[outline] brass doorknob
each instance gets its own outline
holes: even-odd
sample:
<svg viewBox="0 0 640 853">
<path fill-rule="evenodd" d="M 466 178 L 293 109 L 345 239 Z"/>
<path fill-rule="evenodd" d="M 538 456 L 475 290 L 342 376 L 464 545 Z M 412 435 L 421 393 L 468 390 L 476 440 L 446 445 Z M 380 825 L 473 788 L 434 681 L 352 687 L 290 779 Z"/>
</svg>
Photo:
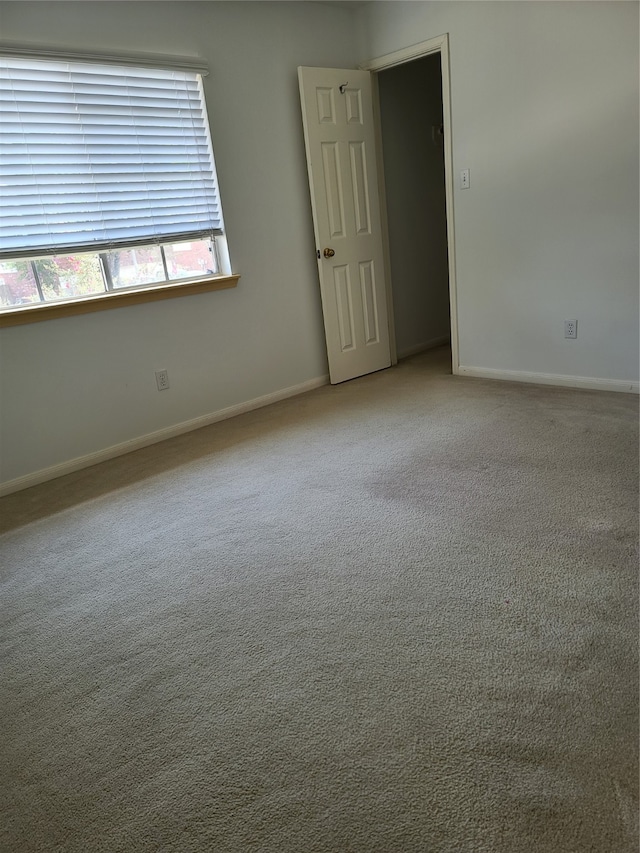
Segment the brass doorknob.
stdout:
<svg viewBox="0 0 640 853">
<path fill-rule="evenodd" d="M 325 258 L 330 258 L 334 256 L 335 255 L 335 251 L 333 249 L 329 248 L 325 248 L 323 254 Z"/>
</svg>

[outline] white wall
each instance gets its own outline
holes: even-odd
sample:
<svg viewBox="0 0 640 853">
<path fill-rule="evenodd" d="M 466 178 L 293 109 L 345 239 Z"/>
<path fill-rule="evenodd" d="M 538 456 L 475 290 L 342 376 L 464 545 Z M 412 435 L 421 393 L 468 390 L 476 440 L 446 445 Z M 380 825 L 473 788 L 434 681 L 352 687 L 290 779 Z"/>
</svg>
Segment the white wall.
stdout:
<svg viewBox="0 0 640 853">
<path fill-rule="evenodd" d="M 297 64 L 346 67 L 445 32 L 451 33 L 452 110 L 455 169 L 471 168 L 471 189 L 455 194 L 461 364 L 474 367 L 627 380 L 638 378 L 638 5 L 624 2 L 370 3 L 355 11 L 338 3 L 268 2 L 0 2 L 0 36 L 4 40 L 86 50 L 173 53 L 203 57 L 211 67 L 206 89 L 233 268 L 243 276 L 237 289 L 2 330 L 0 334 L 0 480 L 7 481 L 322 376 L 327 372 L 296 80 Z M 169 369 L 172 390 L 158 394 L 153 370 Z M 563 340 L 562 320 L 578 317 L 579 340 Z"/>
<path fill-rule="evenodd" d="M 361 62 L 448 32 L 450 36 L 453 158 L 456 183 L 454 202 L 461 365 L 492 370 L 638 381 L 638 3 L 619 2 L 374 2 L 357 11 Z M 579 338 L 571 342 L 563 338 L 563 319 L 578 318 Z M 463 167 L 471 170 L 470 189 L 457 189 L 457 175 Z"/>
<path fill-rule="evenodd" d="M 378 75 L 384 168 L 386 191 L 395 332 L 398 358 L 417 351 L 433 342 L 449 337 L 450 329 L 444 165 L 444 147 L 441 135 L 433 139 L 432 128 L 442 125 L 442 85 L 439 53 L 382 71 Z"/>
<path fill-rule="evenodd" d="M 325 375 L 327 370 L 296 75 L 297 65 L 353 66 L 356 53 L 352 12 L 336 4 L 188 2 L 1 2 L 0 33 L 2 40 L 86 50 L 194 55 L 210 64 L 206 93 L 233 269 L 243 277 L 236 289 L 11 328 L 0 331 L 0 481 L 7 481 Z M 155 386 L 154 369 L 167 368 L 172 388 L 159 394 Z"/>
</svg>

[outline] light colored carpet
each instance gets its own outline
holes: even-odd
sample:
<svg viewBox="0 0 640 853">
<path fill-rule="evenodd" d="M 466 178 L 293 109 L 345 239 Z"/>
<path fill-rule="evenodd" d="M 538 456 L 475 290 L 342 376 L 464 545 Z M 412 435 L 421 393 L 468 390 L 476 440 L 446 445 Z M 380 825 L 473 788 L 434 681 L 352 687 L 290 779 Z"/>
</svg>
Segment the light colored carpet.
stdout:
<svg viewBox="0 0 640 853">
<path fill-rule="evenodd" d="M 155 851 L 240 853 L 626 853 L 637 850 L 637 399 L 630 396 L 464 379 L 447 375 L 446 350 L 409 359 L 394 369 L 308 394 L 2 499 L 2 784 L 5 788 L 0 844 L 3 851 Z"/>
</svg>

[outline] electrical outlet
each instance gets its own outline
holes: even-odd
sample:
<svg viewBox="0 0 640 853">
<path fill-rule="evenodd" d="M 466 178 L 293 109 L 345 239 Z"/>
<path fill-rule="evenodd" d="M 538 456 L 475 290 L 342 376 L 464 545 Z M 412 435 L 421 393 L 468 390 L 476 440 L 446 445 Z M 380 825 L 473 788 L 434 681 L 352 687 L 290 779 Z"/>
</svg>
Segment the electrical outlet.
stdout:
<svg viewBox="0 0 640 853">
<path fill-rule="evenodd" d="M 461 189 L 469 188 L 470 184 L 470 169 L 465 169 L 460 172 L 460 185 Z"/>
<path fill-rule="evenodd" d="M 167 370 L 159 370 L 155 372 L 157 387 L 159 391 L 165 390 L 169 389 L 169 379 Z"/>
<path fill-rule="evenodd" d="M 564 320 L 564 337 L 567 339 L 573 339 L 577 338 L 577 320 L 575 319 Z"/>
</svg>

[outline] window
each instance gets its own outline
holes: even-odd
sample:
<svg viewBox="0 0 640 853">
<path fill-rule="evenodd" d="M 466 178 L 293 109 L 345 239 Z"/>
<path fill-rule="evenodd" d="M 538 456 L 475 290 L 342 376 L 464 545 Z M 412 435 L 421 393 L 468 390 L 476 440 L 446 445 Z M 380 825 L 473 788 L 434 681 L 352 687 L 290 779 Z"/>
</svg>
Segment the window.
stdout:
<svg viewBox="0 0 640 853">
<path fill-rule="evenodd" d="M 223 223 L 201 77 L 196 71 L 64 59 L 0 56 L 0 313 L 20 306 L 80 299 L 225 275 L 229 272 L 223 233 Z"/>
</svg>

